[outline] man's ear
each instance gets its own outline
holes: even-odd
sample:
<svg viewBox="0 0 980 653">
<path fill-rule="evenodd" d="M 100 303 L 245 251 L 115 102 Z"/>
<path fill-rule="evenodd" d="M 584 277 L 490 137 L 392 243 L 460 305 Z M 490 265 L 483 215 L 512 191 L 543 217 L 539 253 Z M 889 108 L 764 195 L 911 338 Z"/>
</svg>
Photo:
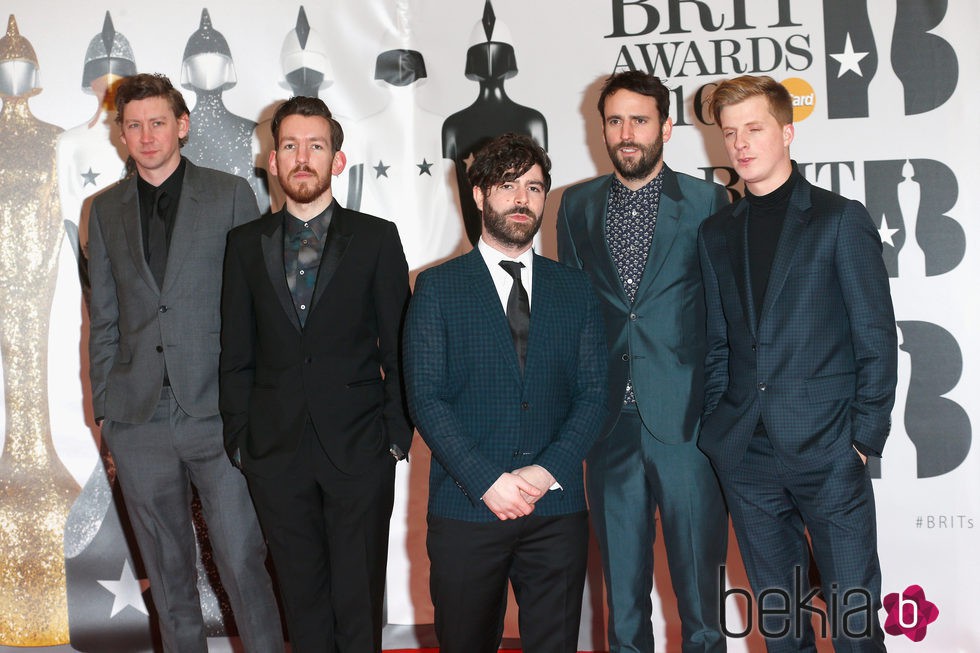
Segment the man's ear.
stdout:
<svg viewBox="0 0 980 653">
<path fill-rule="evenodd" d="M 333 176 L 337 176 L 341 174 L 345 168 L 347 164 L 346 156 L 343 151 L 338 151 L 334 153 L 331 168 L 331 173 Z"/>
<path fill-rule="evenodd" d="M 476 205 L 482 212 L 485 196 L 482 189 L 475 185 L 472 190 L 473 192 L 473 198 Z"/>
</svg>

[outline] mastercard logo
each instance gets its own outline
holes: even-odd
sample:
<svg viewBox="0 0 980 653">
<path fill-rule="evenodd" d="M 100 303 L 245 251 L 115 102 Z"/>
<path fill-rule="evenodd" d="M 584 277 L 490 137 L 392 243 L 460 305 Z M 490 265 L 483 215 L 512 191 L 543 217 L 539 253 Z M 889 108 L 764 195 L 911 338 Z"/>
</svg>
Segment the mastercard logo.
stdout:
<svg viewBox="0 0 980 653">
<path fill-rule="evenodd" d="M 789 78 L 782 81 L 782 85 L 789 91 L 793 101 L 793 117 L 795 123 L 804 120 L 812 114 L 816 105 L 815 93 L 813 87 L 806 81 L 800 78 Z"/>
</svg>

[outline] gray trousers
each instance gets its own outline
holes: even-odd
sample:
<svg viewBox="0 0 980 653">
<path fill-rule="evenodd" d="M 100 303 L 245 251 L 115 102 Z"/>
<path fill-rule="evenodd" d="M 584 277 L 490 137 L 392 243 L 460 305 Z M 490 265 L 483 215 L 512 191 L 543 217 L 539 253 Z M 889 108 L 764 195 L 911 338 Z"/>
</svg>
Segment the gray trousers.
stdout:
<svg viewBox="0 0 980 653">
<path fill-rule="evenodd" d="M 224 450 L 220 415 L 197 419 L 186 414 L 177 404 L 169 387 L 165 387 L 152 419 L 144 424 L 128 424 L 105 419 L 101 431 L 115 461 L 119 481 L 149 579 L 165 651 L 176 653 L 207 653 L 204 621 L 197 586 L 197 550 L 191 510 L 192 484 L 198 491 L 221 582 L 228 595 L 243 644 L 247 651 L 281 653 L 284 649 L 280 618 L 270 578 L 265 567 L 266 549 L 243 476 L 229 463 Z"/>
</svg>

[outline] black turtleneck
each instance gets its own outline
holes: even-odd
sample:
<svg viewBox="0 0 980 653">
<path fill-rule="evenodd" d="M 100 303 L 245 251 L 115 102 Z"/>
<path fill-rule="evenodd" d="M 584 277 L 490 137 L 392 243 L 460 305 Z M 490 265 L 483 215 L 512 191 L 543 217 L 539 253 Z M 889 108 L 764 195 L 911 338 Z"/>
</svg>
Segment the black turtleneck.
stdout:
<svg viewBox="0 0 980 653">
<path fill-rule="evenodd" d="M 761 312 L 771 268 L 782 229 L 790 198 L 797 181 L 801 178 L 794 162 L 790 176 L 781 186 L 769 193 L 761 196 L 753 195 L 746 186 L 745 195 L 749 205 L 748 220 L 748 250 L 750 279 L 756 317 L 761 317 Z"/>
</svg>

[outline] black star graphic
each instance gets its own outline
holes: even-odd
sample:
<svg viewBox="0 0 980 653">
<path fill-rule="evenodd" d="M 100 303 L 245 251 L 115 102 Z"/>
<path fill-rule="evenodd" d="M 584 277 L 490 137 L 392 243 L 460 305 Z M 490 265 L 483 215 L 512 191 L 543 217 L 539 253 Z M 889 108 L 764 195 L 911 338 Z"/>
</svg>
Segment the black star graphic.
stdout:
<svg viewBox="0 0 980 653">
<path fill-rule="evenodd" d="M 376 178 L 380 178 L 382 176 L 388 178 L 387 171 L 391 166 L 385 166 L 382 160 L 379 159 L 379 164 L 373 168 L 375 169 L 377 175 Z"/>
<path fill-rule="evenodd" d="M 428 163 L 424 157 L 422 164 L 416 164 L 420 171 L 419 175 L 426 174 L 431 175 L 430 169 L 434 163 Z"/>
<path fill-rule="evenodd" d="M 96 185 L 96 178 L 102 173 L 93 172 L 90 166 L 88 172 L 80 173 L 84 180 L 83 187 L 84 187 L 90 184 L 92 185 Z"/>
</svg>

